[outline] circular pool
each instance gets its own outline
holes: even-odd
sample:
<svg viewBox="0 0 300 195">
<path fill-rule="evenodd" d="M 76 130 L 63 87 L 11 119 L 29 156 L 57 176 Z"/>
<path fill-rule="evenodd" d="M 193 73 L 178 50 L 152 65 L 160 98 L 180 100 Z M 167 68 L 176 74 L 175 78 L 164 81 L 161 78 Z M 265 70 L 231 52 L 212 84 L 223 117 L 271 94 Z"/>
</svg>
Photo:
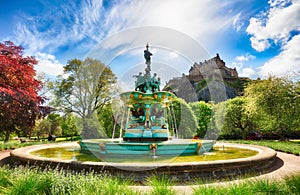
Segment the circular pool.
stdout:
<svg viewBox="0 0 300 195">
<path fill-rule="evenodd" d="M 76 171 L 93 171 L 99 173 L 105 173 L 127 177 L 137 180 L 143 180 L 153 174 L 166 175 L 179 180 L 189 180 L 195 178 L 222 178 L 245 174 L 259 174 L 268 172 L 276 157 L 276 151 L 265 147 L 239 144 L 220 143 L 216 143 L 213 150 L 202 155 L 188 156 L 136 156 L 105 156 L 89 157 L 79 152 L 79 147 L 77 143 L 62 143 L 58 144 L 52 144 L 29 146 L 11 151 L 11 163 L 43 167 L 61 168 Z"/>
</svg>

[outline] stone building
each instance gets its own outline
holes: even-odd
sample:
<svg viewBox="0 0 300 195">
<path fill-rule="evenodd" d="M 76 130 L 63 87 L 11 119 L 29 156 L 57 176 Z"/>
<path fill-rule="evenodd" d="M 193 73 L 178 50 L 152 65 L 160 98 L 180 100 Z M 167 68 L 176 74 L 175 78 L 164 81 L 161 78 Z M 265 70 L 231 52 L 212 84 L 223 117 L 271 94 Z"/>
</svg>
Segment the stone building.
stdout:
<svg viewBox="0 0 300 195">
<path fill-rule="evenodd" d="M 227 67 L 224 61 L 220 57 L 217 53 L 216 56 L 210 59 L 203 62 L 195 63 L 191 67 L 188 75 L 184 75 L 184 74 L 180 77 L 172 78 L 166 85 L 163 90 L 171 91 L 188 102 L 199 101 L 213 101 L 218 102 L 223 101 L 229 98 L 233 98 L 243 93 L 244 83 L 248 82 L 251 79 L 243 77 L 239 77 L 236 68 L 231 68 Z M 217 93 L 223 90 L 224 91 L 224 95 L 217 94 L 217 99 L 216 97 L 212 98 L 212 93 Z"/>
</svg>

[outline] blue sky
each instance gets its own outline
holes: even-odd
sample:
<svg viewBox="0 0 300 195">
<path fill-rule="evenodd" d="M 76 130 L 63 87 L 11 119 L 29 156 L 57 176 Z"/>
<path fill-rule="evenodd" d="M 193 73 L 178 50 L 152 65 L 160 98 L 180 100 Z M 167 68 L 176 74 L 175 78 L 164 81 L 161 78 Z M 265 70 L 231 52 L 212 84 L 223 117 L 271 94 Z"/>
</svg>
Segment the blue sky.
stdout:
<svg viewBox="0 0 300 195">
<path fill-rule="evenodd" d="M 100 59 L 107 52 L 102 49 L 103 42 L 110 39 L 110 44 L 117 44 L 120 49 L 118 54 L 112 55 L 109 64 L 119 77 L 130 77 L 133 67 L 138 71 L 142 71 L 144 45 L 149 42 L 151 50 L 154 54 L 152 59 L 158 67 L 173 70 L 166 73 L 171 77 L 183 72 L 187 73 L 193 61 L 197 62 L 205 60 L 200 51 L 199 58 L 188 58 L 189 54 L 175 46 L 176 38 L 171 40 L 166 45 L 161 39 L 160 29 L 155 27 L 166 28 L 172 31 L 184 34 L 181 38 L 185 40 L 190 38 L 201 45 L 205 52 L 205 58 L 214 57 L 218 52 L 228 67 L 236 67 L 240 76 L 246 76 L 254 79 L 258 77 L 265 78 L 269 75 L 284 76 L 299 81 L 300 67 L 300 0 L 192 0 L 186 1 L 178 0 L 155 0 L 149 1 L 135 0 L 131 1 L 121 0 L 75 0 L 71 1 L 53 0 L 0 0 L 0 41 L 11 40 L 17 45 L 22 45 L 25 49 L 25 54 L 35 56 L 39 61 L 38 71 L 54 76 L 62 73 L 62 66 L 66 64 L 68 60 L 75 58 L 84 59 L 100 47 Z M 130 39 L 123 38 L 130 31 Z M 154 27 L 146 32 L 142 28 Z M 109 38 L 114 37 L 115 43 Z M 136 41 L 133 45 L 129 40 Z M 107 46 L 106 51 L 113 47 Z"/>
</svg>

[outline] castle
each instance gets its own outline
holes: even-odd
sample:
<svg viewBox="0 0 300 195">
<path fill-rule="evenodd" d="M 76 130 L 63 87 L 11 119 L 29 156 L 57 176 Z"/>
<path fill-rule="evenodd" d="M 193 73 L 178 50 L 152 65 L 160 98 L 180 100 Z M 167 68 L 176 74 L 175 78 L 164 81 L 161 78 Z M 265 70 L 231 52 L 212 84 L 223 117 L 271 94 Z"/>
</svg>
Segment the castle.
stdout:
<svg viewBox="0 0 300 195">
<path fill-rule="evenodd" d="M 188 102 L 199 101 L 211 101 L 210 92 L 207 86 L 207 82 L 213 83 L 211 86 L 224 87 L 226 92 L 226 98 L 233 98 L 243 93 L 244 83 L 248 82 L 251 79 L 244 77 L 239 77 L 236 68 L 230 68 L 226 66 L 224 61 L 220 57 L 218 53 L 216 56 L 210 59 L 203 62 L 198 63 L 194 63 L 190 69 L 188 75 L 183 74 L 182 77 L 176 77 L 169 80 L 163 90 L 171 91 L 180 97 L 180 94 L 182 94 L 184 99 Z M 189 86 L 193 88 L 188 90 Z M 191 91 L 194 90 L 194 92 Z"/>
</svg>

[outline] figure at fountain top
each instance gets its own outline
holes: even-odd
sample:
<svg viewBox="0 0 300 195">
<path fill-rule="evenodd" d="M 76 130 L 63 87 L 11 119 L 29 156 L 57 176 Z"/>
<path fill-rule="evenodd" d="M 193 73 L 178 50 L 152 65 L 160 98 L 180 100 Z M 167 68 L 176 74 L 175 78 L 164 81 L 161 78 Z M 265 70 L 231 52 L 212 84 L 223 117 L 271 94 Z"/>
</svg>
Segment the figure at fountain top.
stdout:
<svg viewBox="0 0 300 195">
<path fill-rule="evenodd" d="M 149 46 L 147 42 L 146 49 L 145 51 L 144 49 L 144 57 L 146 61 L 145 64 L 148 64 L 146 65 L 151 64 L 151 57 L 153 54 L 148 50 Z"/>
</svg>

